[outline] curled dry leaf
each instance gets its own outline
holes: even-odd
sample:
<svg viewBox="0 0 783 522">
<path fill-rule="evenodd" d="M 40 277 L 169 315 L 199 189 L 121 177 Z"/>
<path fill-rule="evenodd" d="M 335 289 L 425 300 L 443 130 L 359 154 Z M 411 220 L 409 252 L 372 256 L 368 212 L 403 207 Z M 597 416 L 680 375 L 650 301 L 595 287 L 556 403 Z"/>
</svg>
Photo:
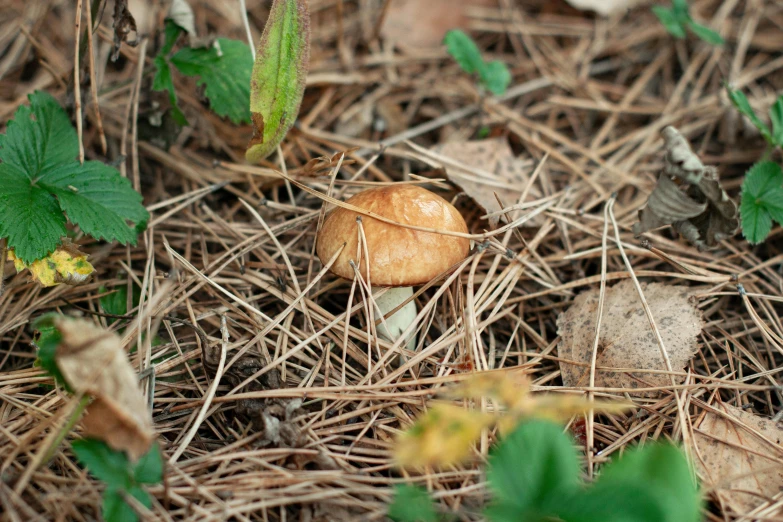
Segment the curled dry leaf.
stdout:
<svg viewBox="0 0 783 522">
<path fill-rule="evenodd" d="M 593 11 L 602 16 L 609 16 L 615 14 L 620 14 L 640 3 L 642 0 L 567 0 L 568 3 L 577 9 Z"/>
<path fill-rule="evenodd" d="M 61 340 L 56 350 L 55 359 L 58 368 L 64 379 L 75 393 L 84 393 L 93 397 L 93 401 L 88 405 L 82 421 L 85 435 L 103 440 L 114 449 L 126 451 L 134 461 L 148 451 L 154 438 L 151 416 L 139 386 L 139 380 L 128 359 L 118 335 L 83 319 L 72 319 L 60 316 L 53 319 L 53 325 L 61 333 Z"/>
<path fill-rule="evenodd" d="M 626 280 L 606 289 L 603 316 L 597 352 L 595 386 L 631 389 L 652 386 L 671 386 L 670 376 L 665 373 L 647 373 L 642 370 L 666 371 L 666 366 L 638 294 L 631 280 Z M 681 371 L 695 354 L 698 346 L 697 339 L 702 327 L 701 312 L 689 295 L 687 287 L 656 283 L 648 284 L 642 283 L 642 289 L 664 343 L 673 371 Z M 588 386 L 600 291 L 595 289 L 579 294 L 566 312 L 557 317 L 558 333 L 561 337 L 558 347 L 563 384 L 569 387 Z M 613 367 L 639 370 L 630 373 L 613 371 Z M 674 377 L 679 383 L 683 377 Z"/>
<path fill-rule="evenodd" d="M 139 39 L 130 40 L 128 36 L 132 33 L 138 34 L 136 22 L 128 8 L 128 4 L 127 0 L 115 0 L 114 9 L 114 19 L 113 23 L 114 35 L 114 45 L 111 60 L 116 61 L 119 56 L 120 49 L 123 42 L 133 46 L 137 45 Z"/>
<path fill-rule="evenodd" d="M 60 284 L 81 285 L 90 281 L 94 268 L 87 259 L 87 254 L 80 251 L 71 243 L 66 241 L 51 254 L 28 265 L 24 263 L 21 259 L 16 257 L 12 249 L 8 250 L 7 259 L 14 262 L 17 273 L 26 269 L 30 271 L 32 279 L 45 287 L 55 286 Z"/>
<path fill-rule="evenodd" d="M 658 179 L 656 186 L 650 195 L 646 206 L 639 213 L 639 222 L 633 225 L 634 236 L 638 237 L 644 232 L 670 224 L 688 241 L 700 250 L 704 250 L 714 247 L 721 241 L 734 235 L 739 230 L 738 206 L 728 196 L 719 183 L 717 169 L 705 166 L 693 151 L 685 138 L 673 127 L 669 126 L 662 130 L 665 146 L 665 166 Z"/>
<path fill-rule="evenodd" d="M 259 43 L 251 76 L 250 108 L 254 131 L 246 152 L 246 160 L 256 164 L 273 152 L 296 120 L 304 91 L 310 52 L 310 19 L 307 0 L 273 0 L 270 14 Z"/>
<path fill-rule="evenodd" d="M 783 430 L 770 419 L 762 417 L 727 404 L 719 403 L 714 407 L 728 416 L 728 419 L 712 411 L 706 414 L 694 434 L 693 442 L 699 451 L 695 458 L 705 486 L 716 489 L 716 495 L 737 514 L 745 515 L 783 490 L 783 468 L 780 463 L 783 458 Z M 782 514 L 779 508 L 776 513 L 768 513 L 769 520 Z"/>
<path fill-rule="evenodd" d="M 488 212 L 501 210 L 498 197 L 504 206 L 510 206 L 517 203 L 529 181 L 529 163 L 515 157 L 506 139 L 502 137 L 490 139 L 447 143 L 437 149 L 436 153 L 450 158 L 472 169 L 479 170 L 480 174 L 450 164 L 444 165 L 450 181 L 458 186 Z M 531 196 L 537 197 L 541 194 L 534 186 L 529 192 Z M 500 219 L 497 215 L 488 219 L 492 225 L 496 225 Z M 541 223 L 534 220 L 527 223 L 534 226 Z"/>
</svg>

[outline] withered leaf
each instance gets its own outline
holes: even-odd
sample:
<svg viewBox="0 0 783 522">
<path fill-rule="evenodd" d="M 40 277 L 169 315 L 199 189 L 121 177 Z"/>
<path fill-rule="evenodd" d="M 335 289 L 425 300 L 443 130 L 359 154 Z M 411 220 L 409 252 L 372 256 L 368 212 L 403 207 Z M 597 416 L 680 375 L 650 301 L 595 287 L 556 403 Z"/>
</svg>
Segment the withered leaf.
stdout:
<svg viewBox="0 0 783 522">
<path fill-rule="evenodd" d="M 626 11 L 640 3 L 641 0 L 566 0 L 570 5 L 577 9 L 593 11 L 602 16 L 609 16 Z"/>
<path fill-rule="evenodd" d="M 382 37 L 400 47 L 419 50 L 423 48 L 435 48 L 441 45 L 445 34 L 448 30 L 458 28 L 467 28 L 469 20 L 467 11 L 471 7 L 496 7 L 494 0 L 426 0 L 391 0 L 381 30 Z"/>
<path fill-rule="evenodd" d="M 629 373 L 598 368 L 652 369 L 666 372 L 666 366 L 632 280 L 625 280 L 611 287 L 607 287 L 596 362 L 595 386 L 630 389 L 651 386 L 671 386 L 670 376 L 665 373 L 652 374 L 641 371 Z M 689 296 L 687 287 L 654 283 L 642 284 L 643 291 L 665 345 L 673 371 L 681 371 L 697 351 L 697 339 L 702 327 L 701 313 Z M 599 299 L 599 289 L 594 289 L 578 295 L 567 311 L 558 317 L 558 333 L 561 337 L 558 347 L 562 377 L 565 387 L 588 386 Z M 683 378 L 675 378 L 680 383 Z"/>
<path fill-rule="evenodd" d="M 694 457 L 706 487 L 717 488 L 716 495 L 737 514 L 745 515 L 783 490 L 783 466 L 779 463 L 783 457 L 783 430 L 771 420 L 724 403 L 717 403 L 714 408 L 728 415 L 729 419 L 708 411 L 694 433 L 694 441 L 699 455 Z M 765 516 L 775 517 L 774 513 Z"/>
<path fill-rule="evenodd" d="M 703 165 L 700 159 L 692 150 L 688 142 L 674 127 L 668 126 L 662 130 L 665 146 L 665 165 L 659 176 L 656 186 L 648 199 L 647 205 L 639 211 L 639 222 L 633 225 L 634 236 L 639 237 L 643 232 L 671 224 L 683 237 L 700 250 L 704 250 L 714 247 L 721 241 L 734 235 L 739 230 L 738 206 L 728 196 L 719 183 L 717 169 Z"/>
<path fill-rule="evenodd" d="M 505 137 L 489 139 L 446 143 L 436 149 L 437 153 L 455 160 L 464 165 L 482 172 L 481 176 L 453 165 L 444 165 L 449 180 L 458 186 L 488 212 L 501 210 L 498 199 L 507 207 L 517 203 L 529 181 L 529 166 L 526 162 L 515 157 Z M 532 197 L 540 196 L 538 189 L 534 186 L 529 192 Z M 499 216 L 488 219 L 493 226 L 499 222 Z M 533 220 L 528 224 L 535 226 L 540 223 Z"/>
<path fill-rule="evenodd" d="M 114 6 L 114 19 L 113 23 L 114 35 L 114 45 L 111 60 L 116 61 L 119 56 L 120 49 L 123 42 L 133 46 L 137 46 L 137 39 L 129 40 L 129 36 L 132 32 L 138 34 L 136 22 L 127 5 L 127 0 L 116 0 Z"/>
<path fill-rule="evenodd" d="M 147 452 L 154 438 L 151 415 L 140 389 L 137 375 L 130 363 L 117 334 L 99 327 L 87 320 L 58 317 L 52 321 L 61 335 L 61 341 L 57 348 L 55 359 L 57 366 L 65 380 L 75 393 L 86 393 L 95 399 L 87 406 L 82 422 L 85 435 L 101 439 L 114 449 L 126 451 L 134 461 Z"/>
</svg>

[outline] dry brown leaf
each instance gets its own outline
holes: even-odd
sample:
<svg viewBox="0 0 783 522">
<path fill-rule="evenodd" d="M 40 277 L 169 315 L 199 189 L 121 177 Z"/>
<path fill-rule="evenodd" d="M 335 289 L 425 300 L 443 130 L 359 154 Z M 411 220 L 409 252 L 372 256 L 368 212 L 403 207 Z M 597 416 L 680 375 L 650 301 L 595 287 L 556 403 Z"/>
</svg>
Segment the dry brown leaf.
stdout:
<svg viewBox="0 0 783 522">
<path fill-rule="evenodd" d="M 515 157 L 507 141 L 504 137 L 490 139 L 447 143 L 437 148 L 436 152 L 468 167 L 481 171 L 487 175 L 482 176 L 452 165 L 444 165 L 450 181 L 458 186 L 488 212 L 501 210 L 498 197 L 504 206 L 510 206 L 517 203 L 529 181 L 529 168 L 526 162 Z M 541 194 L 534 186 L 529 192 L 531 196 L 537 197 Z M 493 226 L 499 222 L 499 216 L 490 217 L 489 221 Z M 531 220 L 527 226 L 537 226 L 538 222 Z"/>
<path fill-rule="evenodd" d="M 496 0 L 391 0 L 381 31 L 383 37 L 399 46 L 414 49 L 434 47 L 441 45 L 446 32 L 451 29 L 466 29 L 468 24 L 467 8 L 475 6 L 483 6 L 492 7 L 496 6 Z"/>
<path fill-rule="evenodd" d="M 719 403 L 715 407 L 729 416 L 731 420 L 710 411 L 706 414 L 695 433 L 694 443 L 698 449 L 700 458 L 695 459 L 702 475 L 705 487 L 717 488 L 716 494 L 736 513 L 744 515 L 783 490 L 783 465 L 779 464 L 783 456 L 783 430 L 770 419 L 762 417 L 727 404 Z M 759 437 L 752 430 L 764 437 Z"/>
<path fill-rule="evenodd" d="M 82 421 L 85 435 L 101 439 L 114 449 L 126 451 L 132 459 L 136 459 L 147 452 L 154 438 L 151 416 L 139 387 L 139 380 L 128 359 L 117 334 L 99 327 L 87 320 L 59 317 L 53 321 L 62 338 L 55 355 L 57 367 L 74 392 L 91 395 L 95 399 L 88 405 Z"/>
<path fill-rule="evenodd" d="M 613 14 L 619 14 L 624 12 L 641 2 L 641 0 L 566 0 L 570 5 L 578 9 L 593 11 L 602 16 L 609 16 Z"/>
<path fill-rule="evenodd" d="M 706 250 L 714 247 L 721 241 L 734 235 L 739 230 L 739 220 L 737 206 L 722 188 L 718 179 L 717 169 L 704 165 L 696 154 L 692 150 L 689 143 L 674 127 L 668 126 L 662 132 L 665 144 L 665 162 L 663 171 L 659 175 L 658 181 L 644 208 L 639 211 L 639 222 L 633 225 L 634 236 L 639 237 L 643 232 L 671 224 L 683 237 L 700 250 Z"/>
<path fill-rule="evenodd" d="M 638 294 L 631 280 L 626 280 L 606 289 L 603 316 L 599 340 L 596 367 L 666 370 L 666 366 Z M 642 288 L 667 351 L 673 371 L 681 371 L 697 351 L 697 339 L 702 327 L 701 312 L 690 298 L 687 287 L 653 283 L 642 283 Z M 558 347 L 562 377 L 565 387 L 586 386 L 589 382 L 589 370 L 593 347 L 600 291 L 595 289 L 578 295 L 567 311 L 558 317 L 558 333 L 561 337 Z M 650 386 L 671 386 L 670 375 L 639 372 L 628 373 L 596 369 L 595 386 L 629 389 Z M 582 365 L 570 364 L 564 361 L 574 361 Z M 682 382 L 682 377 L 675 377 L 676 382 Z"/>
</svg>

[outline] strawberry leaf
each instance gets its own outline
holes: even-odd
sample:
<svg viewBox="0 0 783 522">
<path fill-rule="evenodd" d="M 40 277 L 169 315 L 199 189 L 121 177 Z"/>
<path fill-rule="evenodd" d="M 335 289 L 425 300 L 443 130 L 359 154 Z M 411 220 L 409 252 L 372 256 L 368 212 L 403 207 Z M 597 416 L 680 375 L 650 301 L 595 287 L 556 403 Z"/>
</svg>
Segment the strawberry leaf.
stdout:
<svg viewBox="0 0 783 522">
<path fill-rule="evenodd" d="M 779 165 L 773 162 L 766 161 L 755 164 L 747 173 L 742 186 L 741 204 L 740 209 L 742 224 L 743 234 L 751 244 L 757 244 L 763 241 L 770 232 L 773 218 L 780 223 L 783 222 L 783 171 Z"/>
<path fill-rule="evenodd" d="M 769 128 L 756 114 L 744 93 L 739 90 L 733 90 L 726 88 L 730 99 L 733 104 L 744 116 L 748 117 L 753 124 L 759 131 L 764 138 L 770 145 L 774 145 L 772 134 Z"/>
<path fill-rule="evenodd" d="M 86 162 L 82 166 L 76 159 L 78 152 L 78 139 L 66 113 L 49 94 L 37 92 L 29 96 L 30 106 L 19 107 L 0 144 L 0 237 L 6 237 L 16 256 L 28 265 L 54 251 L 67 232 L 64 212 L 85 232 L 95 237 L 134 243 L 138 232 L 127 222 L 145 223 L 149 215 L 141 203 L 141 196 L 133 190 L 127 179 L 121 177 L 116 169 L 95 161 Z"/>
<path fill-rule="evenodd" d="M 214 112 L 221 116 L 228 117 L 233 123 L 250 122 L 250 80 L 253 63 L 251 51 L 247 45 L 237 40 L 219 38 L 214 46 L 206 48 L 184 48 L 171 56 L 171 62 L 183 75 L 199 77 L 198 84 L 206 86 L 205 93 Z"/>
</svg>

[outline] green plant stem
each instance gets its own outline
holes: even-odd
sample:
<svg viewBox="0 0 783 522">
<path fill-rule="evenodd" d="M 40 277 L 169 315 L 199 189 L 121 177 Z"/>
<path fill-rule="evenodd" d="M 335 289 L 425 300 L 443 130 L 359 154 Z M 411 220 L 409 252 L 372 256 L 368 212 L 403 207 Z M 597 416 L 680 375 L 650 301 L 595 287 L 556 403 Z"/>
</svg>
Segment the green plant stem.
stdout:
<svg viewBox="0 0 783 522">
<path fill-rule="evenodd" d="M 63 426 L 50 446 L 41 462 L 41 466 L 46 465 L 54 456 L 55 452 L 69 432 L 70 432 L 81 417 L 82 414 L 90 402 L 91 396 L 83 395 L 80 399 L 77 405 L 73 411 L 69 416 L 64 426 Z"/>
</svg>

